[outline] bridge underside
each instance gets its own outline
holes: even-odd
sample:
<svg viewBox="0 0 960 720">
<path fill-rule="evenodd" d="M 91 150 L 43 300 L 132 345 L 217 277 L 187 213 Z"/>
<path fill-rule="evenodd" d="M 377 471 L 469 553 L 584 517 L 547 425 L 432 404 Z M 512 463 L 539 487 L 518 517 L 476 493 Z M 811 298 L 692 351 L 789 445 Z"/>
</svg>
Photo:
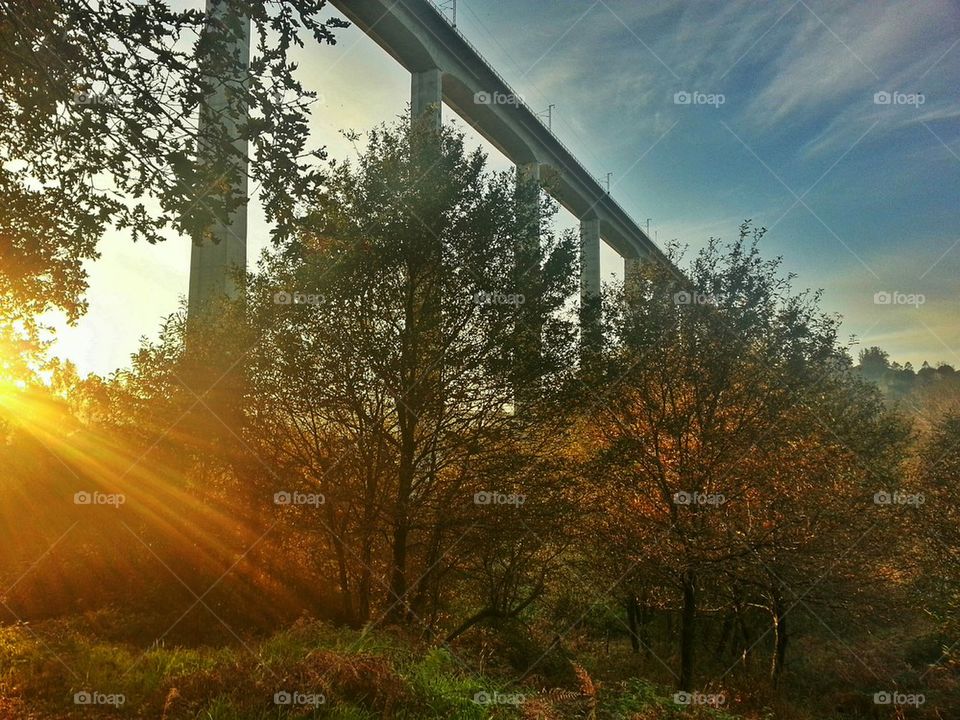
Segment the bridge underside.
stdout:
<svg viewBox="0 0 960 720">
<path fill-rule="evenodd" d="M 444 102 L 520 169 L 522 176 L 534 179 L 580 221 L 581 311 L 584 341 L 597 336 L 601 292 L 600 245 L 602 239 L 624 259 L 624 278 L 628 288 L 638 276 L 644 261 L 662 263 L 677 272 L 668 259 L 635 222 L 481 56 L 428 0 L 329 0 L 343 14 L 411 73 L 411 108 L 414 117 L 428 116 L 439 127 Z M 191 263 L 190 310 L 191 317 L 218 296 L 237 294 L 230 280 L 232 271 L 245 265 L 245 213 L 214 229 L 220 243 L 200 242 L 194 247 Z M 226 12 L 228 6 L 220 0 L 207 0 L 207 15 Z M 249 33 L 236 41 L 241 58 L 249 51 Z M 224 103 L 218 95 L 207 100 L 215 110 Z"/>
<path fill-rule="evenodd" d="M 442 100 L 512 162 L 528 171 L 534 167 L 545 188 L 559 203 L 581 221 L 581 306 L 587 305 L 600 294 L 599 244 L 602 239 L 624 259 L 625 279 L 629 283 L 644 261 L 671 263 L 646 234 L 509 87 L 499 75 L 427 0 L 330 0 L 333 5 L 412 74 L 411 105 L 415 118 L 429 111 L 439 125 Z"/>
</svg>

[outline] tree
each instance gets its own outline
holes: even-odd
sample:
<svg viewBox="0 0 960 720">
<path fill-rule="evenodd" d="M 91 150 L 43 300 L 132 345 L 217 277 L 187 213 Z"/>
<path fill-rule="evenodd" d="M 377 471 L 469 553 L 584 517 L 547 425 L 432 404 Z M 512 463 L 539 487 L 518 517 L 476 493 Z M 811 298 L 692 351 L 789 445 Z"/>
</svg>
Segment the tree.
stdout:
<svg viewBox="0 0 960 720">
<path fill-rule="evenodd" d="M 203 143 L 214 150 L 201 157 L 196 118 L 205 99 L 235 61 L 226 51 L 241 24 L 206 20 L 200 10 L 171 10 L 166 3 L 107 0 L 93 6 L 81 0 L 22 2 L 0 2 L 0 147 L 4 148 L 0 173 L 0 309 L 0 325 L 37 316 L 49 308 L 60 308 L 71 322 L 85 311 L 86 262 L 97 258 L 97 243 L 108 229 L 130 232 L 134 240 L 161 241 L 167 228 L 194 237 L 244 200 L 237 193 L 234 133 L 249 138 L 255 157 L 250 173 L 262 186 L 267 218 L 275 223 L 278 238 L 288 231 L 299 201 L 313 194 L 319 178 L 306 150 L 308 107 L 312 97 L 298 82 L 288 54 L 306 32 L 320 43 L 333 43 L 332 29 L 344 26 L 341 20 L 320 18 L 325 0 L 285 0 L 278 2 L 223 0 L 235 14 L 248 13 L 258 42 L 243 92 L 229 99 L 233 110 L 251 115 L 236 131 L 214 123 L 206 126 Z M 29 324 L 20 332 L 28 341 L 36 337 Z"/>
<path fill-rule="evenodd" d="M 761 637 L 772 635 L 770 677 L 775 687 L 783 675 L 790 632 L 787 616 L 796 607 L 795 615 L 826 611 L 849 618 L 863 613 L 876 597 L 881 564 L 867 550 L 876 542 L 888 547 L 897 545 L 897 533 L 887 522 L 875 500 L 877 492 L 898 487 L 910 440 L 909 426 L 898 416 L 885 409 L 878 389 L 860 378 L 837 349 L 835 356 L 807 357 L 808 375 L 797 404 L 778 421 L 789 430 L 779 437 L 784 446 L 778 457 L 770 456 L 753 482 L 769 501 L 754 503 L 749 512 L 761 518 L 767 536 L 744 562 L 738 564 L 730 579 L 731 586 L 744 588 L 747 602 L 766 611 L 771 623 Z M 745 517 L 730 517 L 735 532 L 741 533 Z"/>
<path fill-rule="evenodd" d="M 411 128 L 381 128 L 369 133 L 367 148 L 355 165 L 332 163 L 324 192 L 318 196 L 301 235 L 265 260 L 260 273 L 250 279 L 249 312 L 261 341 L 251 353 L 252 396 L 256 399 L 250 437 L 270 440 L 265 452 L 294 461 L 307 484 L 341 503 L 324 520 L 332 544 L 344 543 L 343 586 L 360 588 L 360 618 L 369 606 L 370 570 L 385 568 L 385 607 L 389 619 L 435 614 L 439 600 L 439 579 L 456 561 L 446 554 L 480 518 L 475 493 L 520 494 L 530 478 L 528 457 L 536 457 L 537 442 L 531 432 L 563 378 L 573 349 L 574 329 L 559 313 L 573 286 L 574 238 L 569 233 L 557 239 L 546 229 L 550 211 L 544 213 L 534 295 L 526 296 L 516 291 L 515 256 L 527 214 L 518 209 L 514 175 L 487 173 L 482 153 L 465 154 L 462 136 L 446 129 L 439 133 L 417 123 Z M 532 305 L 544 330 L 541 352 L 533 356 L 516 353 L 517 329 Z M 543 378 L 528 387 L 522 412 L 514 406 L 517 376 Z"/>
<path fill-rule="evenodd" d="M 807 571 L 798 558 L 830 552 L 810 543 L 826 526 L 839 527 L 849 515 L 816 511 L 826 497 L 831 511 L 841 507 L 841 498 L 865 502 L 868 473 L 862 471 L 860 453 L 875 446 L 883 435 L 878 403 L 857 389 L 857 380 L 847 377 L 849 361 L 836 345 L 838 320 L 819 311 L 819 294 L 792 292 L 789 278 L 778 275 L 778 261 L 763 261 L 756 247 L 764 232 L 743 224 L 738 239 L 725 248 L 714 240 L 691 262 L 687 280 L 680 281 L 666 268 L 650 266 L 641 281 L 620 295 L 610 332 L 615 341 L 596 387 L 603 395 L 594 412 L 598 447 L 593 474 L 612 482 L 618 497 L 612 503 L 627 510 L 609 521 L 622 528 L 625 567 L 640 567 L 647 578 L 672 588 L 681 608 L 678 685 L 683 691 L 692 689 L 698 610 L 703 602 L 730 603 L 736 612 L 759 599 L 770 613 L 777 641 L 771 671 L 775 680 L 781 673 L 787 638 L 785 620 L 787 586 Z M 838 440 L 819 414 L 838 420 L 841 411 L 871 421 L 845 439 L 856 438 L 855 451 Z M 837 468 L 827 473 L 826 459 Z"/>
<path fill-rule="evenodd" d="M 888 353 L 876 346 L 871 347 L 860 351 L 859 356 L 859 366 L 864 375 L 875 382 L 882 378 L 885 373 L 890 367 L 889 357 Z"/>
<path fill-rule="evenodd" d="M 918 598 L 934 618 L 939 632 L 946 638 L 955 637 L 958 629 L 957 617 L 960 610 L 960 526 L 960 483 L 960 414 L 953 412 L 944 415 L 938 420 L 919 448 L 913 491 L 923 499 L 920 509 L 920 542 L 910 550 L 925 571 L 919 574 L 917 584 Z M 956 648 L 949 640 L 938 663 L 945 660 L 954 661 Z"/>
</svg>

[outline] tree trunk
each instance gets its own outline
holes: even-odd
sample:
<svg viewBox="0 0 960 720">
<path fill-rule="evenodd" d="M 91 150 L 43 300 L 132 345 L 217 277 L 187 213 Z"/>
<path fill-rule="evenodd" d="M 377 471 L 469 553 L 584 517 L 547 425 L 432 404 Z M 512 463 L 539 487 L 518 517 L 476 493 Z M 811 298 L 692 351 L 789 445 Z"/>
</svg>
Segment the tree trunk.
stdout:
<svg viewBox="0 0 960 720">
<path fill-rule="evenodd" d="M 343 528 L 338 528 L 336 515 L 332 502 L 324 505 L 327 524 L 331 537 L 338 569 L 338 576 L 342 614 L 344 623 L 352 624 L 355 620 L 351 588 L 349 568 L 345 545 L 342 538 Z"/>
<path fill-rule="evenodd" d="M 358 624 L 363 625 L 369 621 L 370 617 L 371 588 L 372 574 L 371 568 L 372 556 L 372 540 L 368 533 L 364 538 L 361 553 L 362 562 L 360 570 L 357 593 L 357 614 Z"/>
<path fill-rule="evenodd" d="M 387 622 L 399 622 L 404 620 L 407 615 L 406 604 L 407 585 L 406 580 L 407 546 L 409 531 L 407 517 L 400 517 L 395 520 L 392 544 L 392 562 L 390 580 L 387 600 L 388 608 L 385 618 Z"/>
<path fill-rule="evenodd" d="M 644 656 L 649 659 L 651 652 L 651 645 L 649 633 L 649 625 L 651 618 L 650 607 L 648 601 L 648 593 L 645 588 L 640 599 L 639 615 L 640 635 L 639 639 L 644 652 Z"/>
<path fill-rule="evenodd" d="M 353 602 L 350 587 L 349 571 L 345 549 L 342 541 L 339 537 L 334 540 L 335 551 L 338 567 L 342 611 L 344 616 L 344 622 L 353 624 L 356 618 L 354 613 Z"/>
<path fill-rule="evenodd" d="M 409 410 L 405 403 L 400 402 L 397 409 L 401 440 L 398 485 L 394 508 L 392 547 L 392 560 L 389 587 L 386 601 L 388 609 L 384 619 L 389 623 L 403 622 L 408 616 L 407 596 L 407 566 L 408 544 L 410 527 L 409 506 L 414 480 L 415 430 L 417 419 L 414 413 Z"/>
<path fill-rule="evenodd" d="M 370 620 L 372 599 L 373 565 L 373 550 L 376 536 L 379 530 L 378 503 L 378 496 L 381 491 L 380 480 L 382 476 L 384 445 L 384 441 L 381 436 L 378 440 L 375 456 L 368 461 L 364 486 L 364 508 L 361 532 L 361 564 L 357 586 L 358 623 L 363 626 Z"/>
<path fill-rule="evenodd" d="M 678 681 L 678 690 L 690 692 L 693 686 L 693 659 L 695 639 L 696 599 L 695 575 L 692 570 L 686 570 L 682 579 L 682 591 L 683 599 L 680 634 L 680 673 Z"/>
<path fill-rule="evenodd" d="M 629 632 L 629 637 L 633 653 L 639 653 L 640 647 L 638 624 L 639 609 L 636 595 L 632 592 L 627 594 L 626 603 L 626 609 Z"/>
<path fill-rule="evenodd" d="M 778 592 L 774 597 L 773 605 L 771 609 L 773 622 L 773 628 L 775 643 L 771 663 L 770 677 L 774 688 L 778 687 L 783 672 L 788 639 L 787 628 L 785 618 L 786 610 L 784 600 Z"/>
<path fill-rule="evenodd" d="M 412 605 L 414 612 L 422 618 L 429 614 L 427 603 L 431 596 L 430 592 L 440 571 L 438 565 L 442 555 L 442 531 L 440 518 L 434 518 L 427 546 L 427 552 L 422 564 L 427 568 L 423 576 L 418 580 Z M 414 587 L 409 591 L 414 594 Z"/>
<path fill-rule="evenodd" d="M 717 661 L 722 659 L 728 643 L 730 641 L 733 629 L 733 616 L 729 612 L 725 614 L 717 644 L 714 651 L 714 656 Z"/>
<path fill-rule="evenodd" d="M 741 636 L 742 646 L 740 654 L 740 661 L 744 667 L 749 666 L 750 657 L 754 644 L 752 633 L 745 618 L 742 606 L 738 603 L 735 609 L 736 619 Z"/>
</svg>

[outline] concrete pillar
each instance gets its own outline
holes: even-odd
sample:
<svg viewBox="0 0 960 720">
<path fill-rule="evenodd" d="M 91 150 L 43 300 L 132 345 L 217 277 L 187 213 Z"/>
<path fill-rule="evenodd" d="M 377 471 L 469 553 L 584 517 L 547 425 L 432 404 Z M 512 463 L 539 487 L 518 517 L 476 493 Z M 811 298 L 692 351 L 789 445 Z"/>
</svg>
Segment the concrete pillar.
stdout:
<svg viewBox="0 0 960 720">
<path fill-rule="evenodd" d="M 240 59 L 231 76 L 219 81 L 205 100 L 199 118 L 198 127 L 201 168 L 205 162 L 222 168 L 224 159 L 212 155 L 213 150 L 204 147 L 204 130 L 216 126 L 234 139 L 235 157 L 231 157 L 238 175 L 238 185 L 232 190 L 243 202 L 228 215 L 225 222 L 216 220 L 201 237 L 194 238 L 191 254 L 188 306 L 189 317 L 195 318 L 219 299 L 237 297 L 242 289 L 235 280 L 237 272 L 246 269 L 247 221 L 247 141 L 239 136 L 248 119 L 245 110 L 238 113 L 236 105 L 231 109 L 228 99 L 246 79 L 249 65 L 250 18 L 243 16 L 240 20 L 241 34 L 232 38 L 225 49 L 228 56 Z M 234 27 L 237 5 L 227 0 L 206 0 L 207 19 L 225 21 L 227 28 Z M 216 185 L 223 180 L 223 172 L 218 168 L 202 179 L 201 193 L 213 193 Z M 195 202 L 204 203 L 202 194 Z"/>
<path fill-rule="evenodd" d="M 540 164 L 537 162 L 519 164 L 516 168 L 518 179 L 522 179 L 536 182 L 540 182 Z"/>
<path fill-rule="evenodd" d="M 624 293 L 628 300 L 632 298 L 639 291 L 645 260 L 639 257 L 624 257 Z"/>
<path fill-rule="evenodd" d="M 518 211 L 524 227 L 521 231 L 522 237 L 518 238 L 519 245 L 516 249 L 517 275 L 519 284 L 535 283 L 537 274 L 535 270 L 540 260 L 540 224 L 541 218 L 540 189 L 540 167 L 538 162 L 517 165 L 517 189 Z"/>
<path fill-rule="evenodd" d="M 412 73 L 411 88 L 411 116 L 414 121 L 424 118 L 429 125 L 439 130 L 442 123 L 442 72 L 437 68 L 432 68 L 424 71 Z"/>
<path fill-rule="evenodd" d="M 517 308 L 518 316 L 515 332 L 516 362 L 515 394 L 517 409 L 522 411 L 536 395 L 540 378 L 539 366 L 542 353 L 542 333 L 544 321 L 540 288 L 542 281 L 540 266 L 541 260 L 540 233 L 541 209 L 540 164 L 535 162 L 518 165 L 516 169 L 516 204 L 519 228 L 514 251 L 514 267 L 515 288 L 510 290 L 524 296 L 524 303 Z"/>
<path fill-rule="evenodd" d="M 600 262 L 600 223 L 598 218 L 581 218 L 580 229 L 580 306 L 581 340 L 585 350 L 591 349 L 598 350 L 601 339 L 601 285 Z"/>
<path fill-rule="evenodd" d="M 444 379 L 447 362 L 443 345 L 442 322 L 442 290 L 439 278 L 444 273 L 442 240 L 433 233 L 422 234 L 423 244 L 411 261 L 417 265 L 416 274 L 418 278 L 415 300 L 416 308 L 414 322 L 421 330 L 420 357 L 425 369 L 418 382 L 420 390 L 403 404 L 416 415 L 430 415 L 436 418 L 441 417 L 445 401 Z M 419 128 L 421 122 L 427 130 L 440 131 L 442 123 L 442 73 L 437 67 L 411 74 L 411 123 Z M 429 175 L 436 167 L 438 144 L 429 137 L 418 149 L 423 175 L 419 181 L 429 188 Z M 433 227 L 436 217 L 428 216 L 419 220 L 428 227 Z"/>
</svg>

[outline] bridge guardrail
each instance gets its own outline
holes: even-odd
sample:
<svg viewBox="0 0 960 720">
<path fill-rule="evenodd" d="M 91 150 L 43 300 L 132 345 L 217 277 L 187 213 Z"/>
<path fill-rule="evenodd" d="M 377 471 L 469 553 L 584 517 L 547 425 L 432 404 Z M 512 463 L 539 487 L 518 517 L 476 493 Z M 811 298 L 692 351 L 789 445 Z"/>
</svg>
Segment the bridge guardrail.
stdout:
<svg viewBox="0 0 960 720">
<path fill-rule="evenodd" d="M 547 127 L 539 116 L 510 85 L 481 52 L 459 29 L 450 22 L 442 10 L 434 0 L 425 0 L 425 2 L 446 24 L 483 62 L 502 84 L 512 97 L 540 124 L 543 129 L 567 154 L 582 171 L 593 180 L 600 195 L 606 195 L 609 201 L 628 218 L 662 256 L 663 252 L 640 227 L 626 209 L 607 192 L 600 185 L 596 178 L 577 158 L 570 148 L 553 132 L 551 128 Z"/>
</svg>

